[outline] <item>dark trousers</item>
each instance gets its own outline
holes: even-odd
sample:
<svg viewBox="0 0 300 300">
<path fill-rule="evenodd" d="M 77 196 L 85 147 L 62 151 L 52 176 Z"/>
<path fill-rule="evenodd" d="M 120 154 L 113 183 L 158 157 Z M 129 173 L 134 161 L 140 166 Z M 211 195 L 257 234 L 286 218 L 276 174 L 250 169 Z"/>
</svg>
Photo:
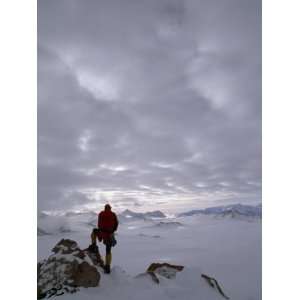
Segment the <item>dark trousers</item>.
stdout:
<svg viewBox="0 0 300 300">
<path fill-rule="evenodd" d="M 110 265 L 111 263 L 112 258 L 111 251 L 112 246 L 111 239 L 108 239 L 102 238 L 100 229 L 94 228 L 91 235 L 91 239 L 93 244 L 97 244 L 96 243 L 97 238 L 105 244 L 106 248 L 106 252 L 105 263 L 106 265 Z"/>
</svg>

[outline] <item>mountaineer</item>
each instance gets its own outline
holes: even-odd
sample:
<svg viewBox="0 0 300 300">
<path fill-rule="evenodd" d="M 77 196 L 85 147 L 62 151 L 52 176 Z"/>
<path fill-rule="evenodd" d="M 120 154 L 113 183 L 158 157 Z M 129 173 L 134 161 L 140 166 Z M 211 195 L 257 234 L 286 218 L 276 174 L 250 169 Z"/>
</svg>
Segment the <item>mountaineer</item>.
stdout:
<svg viewBox="0 0 300 300">
<path fill-rule="evenodd" d="M 118 220 L 116 214 L 111 210 L 111 206 L 108 204 L 106 204 L 103 211 L 100 212 L 98 216 L 98 228 L 94 228 L 91 234 L 91 240 L 92 244 L 87 248 L 92 252 L 98 252 L 98 248 L 96 244 L 97 237 L 100 243 L 102 240 L 106 248 L 106 252 L 104 268 L 105 273 L 110 273 L 110 267 L 112 259 L 111 248 L 116 245 L 116 241 L 113 233 L 117 230 L 118 226 Z"/>
</svg>

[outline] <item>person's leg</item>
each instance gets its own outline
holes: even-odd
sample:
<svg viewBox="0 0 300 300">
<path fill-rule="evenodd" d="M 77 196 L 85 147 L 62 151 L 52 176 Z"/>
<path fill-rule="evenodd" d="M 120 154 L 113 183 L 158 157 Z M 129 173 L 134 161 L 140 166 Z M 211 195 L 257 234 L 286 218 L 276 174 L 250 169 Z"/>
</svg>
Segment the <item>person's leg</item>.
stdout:
<svg viewBox="0 0 300 300">
<path fill-rule="evenodd" d="M 94 228 L 91 234 L 91 243 L 94 245 L 96 245 L 97 236 L 98 234 L 98 230 L 95 228 Z"/>
<path fill-rule="evenodd" d="M 98 228 L 94 228 L 91 234 L 91 245 L 87 248 L 89 252 L 93 253 L 95 256 L 96 261 L 100 264 L 99 265 L 103 267 L 104 266 L 104 262 L 99 251 L 99 249 L 97 245 L 97 237 L 100 242 L 102 240 L 101 235 Z"/>
<path fill-rule="evenodd" d="M 106 244 L 106 265 L 111 265 L 112 257 L 111 250 L 111 246 L 110 244 Z"/>
<path fill-rule="evenodd" d="M 108 242 L 106 242 L 105 245 L 106 245 L 106 249 L 105 264 L 105 269 L 106 273 L 110 273 L 110 267 L 112 259 L 111 248 L 111 244 Z"/>
</svg>

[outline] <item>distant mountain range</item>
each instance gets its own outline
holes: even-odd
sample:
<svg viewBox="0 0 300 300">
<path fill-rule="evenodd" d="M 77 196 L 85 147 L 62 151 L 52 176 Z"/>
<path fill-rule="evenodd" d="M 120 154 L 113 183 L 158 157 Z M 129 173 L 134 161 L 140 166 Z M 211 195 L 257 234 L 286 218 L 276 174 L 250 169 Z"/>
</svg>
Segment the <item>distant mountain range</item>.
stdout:
<svg viewBox="0 0 300 300">
<path fill-rule="evenodd" d="M 66 233 L 84 230 L 88 227 L 97 227 L 97 222 L 98 214 L 92 211 L 85 211 L 81 212 L 67 212 L 59 216 L 50 215 L 42 212 L 38 214 L 38 225 L 37 232 L 39 236 L 42 236 L 51 234 Z M 253 218 L 258 219 L 262 217 L 262 204 L 251 206 L 252 205 L 235 204 L 231 205 L 210 207 L 205 209 L 191 210 L 177 214 L 175 217 L 188 217 L 200 215 L 208 215 L 222 218 L 222 217 L 226 218 L 242 219 L 246 218 L 248 219 Z M 169 218 L 162 212 L 158 210 L 146 212 L 135 212 L 127 209 L 117 215 L 120 223 L 123 224 L 133 221 L 140 221 L 140 220 L 152 223 L 152 227 L 159 228 L 176 228 L 184 225 L 173 218 Z"/>
<path fill-rule="evenodd" d="M 88 211 L 78 212 L 68 211 L 70 212 L 66 212 L 65 215 L 67 217 L 82 217 L 80 216 L 87 217 L 94 217 L 98 215 L 99 214 L 93 211 Z"/>
<path fill-rule="evenodd" d="M 250 205 L 236 204 L 232 204 L 234 205 L 219 206 L 202 209 L 197 210 L 193 210 L 181 213 L 178 214 L 177 217 L 182 217 L 198 215 L 210 215 L 229 216 L 234 217 L 238 216 L 257 217 L 261 218 L 262 216 L 262 205 L 260 204 L 254 206 Z"/>
<path fill-rule="evenodd" d="M 134 212 L 128 209 L 122 212 L 122 213 L 118 215 L 122 217 L 120 218 L 130 219 L 134 218 L 135 219 L 147 219 L 162 218 L 166 218 L 166 215 L 160 211 L 159 210 L 142 213 Z"/>
</svg>

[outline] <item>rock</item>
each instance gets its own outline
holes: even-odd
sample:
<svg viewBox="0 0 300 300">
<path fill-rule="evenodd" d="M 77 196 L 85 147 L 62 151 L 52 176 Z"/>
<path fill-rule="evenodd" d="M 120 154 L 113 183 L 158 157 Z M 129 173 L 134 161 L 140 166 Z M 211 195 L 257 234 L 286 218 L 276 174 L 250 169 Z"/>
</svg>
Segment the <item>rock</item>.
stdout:
<svg viewBox="0 0 300 300">
<path fill-rule="evenodd" d="M 153 263 L 148 267 L 146 272 L 139 275 L 137 277 L 149 276 L 154 282 L 158 284 L 160 282 L 159 280 L 159 276 L 161 276 L 168 279 L 172 279 L 176 277 L 176 273 L 182 271 L 184 267 L 185 266 L 178 265 L 174 265 L 166 263 Z"/>
<path fill-rule="evenodd" d="M 205 279 L 208 284 L 213 288 L 216 288 L 221 295 L 226 299 L 230 299 L 223 291 L 221 287 L 216 279 L 205 274 L 201 274 L 201 277 Z"/>
<path fill-rule="evenodd" d="M 46 259 L 38 263 L 37 267 L 38 283 L 37 281 L 38 293 L 38 299 L 46 297 L 61 295 L 65 293 L 73 293 L 79 290 L 79 287 L 94 287 L 99 285 L 100 278 L 100 274 L 96 266 L 85 251 L 81 250 L 75 241 L 67 239 L 62 239 L 52 250 L 53 254 Z"/>
<path fill-rule="evenodd" d="M 178 265 L 174 265 L 166 263 L 153 263 L 148 267 L 147 272 L 153 272 L 157 271 L 161 268 L 163 267 L 168 269 L 178 271 L 182 271 L 184 267 L 185 266 Z"/>
<path fill-rule="evenodd" d="M 88 263 L 84 261 L 83 263 L 79 264 L 77 270 L 71 276 L 73 279 L 73 285 L 77 286 L 88 287 L 93 287 L 98 286 L 98 284 L 100 279 L 100 275 L 96 268 Z"/>
<path fill-rule="evenodd" d="M 68 239 L 63 239 L 59 242 L 58 242 L 52 250 L 52 252 L 56 253 L 61 252 L 61 254 L 69 254 L 76 251 L 80 251 L 80 250 L 76 242 L 72 240 Z"/>
</svg>

